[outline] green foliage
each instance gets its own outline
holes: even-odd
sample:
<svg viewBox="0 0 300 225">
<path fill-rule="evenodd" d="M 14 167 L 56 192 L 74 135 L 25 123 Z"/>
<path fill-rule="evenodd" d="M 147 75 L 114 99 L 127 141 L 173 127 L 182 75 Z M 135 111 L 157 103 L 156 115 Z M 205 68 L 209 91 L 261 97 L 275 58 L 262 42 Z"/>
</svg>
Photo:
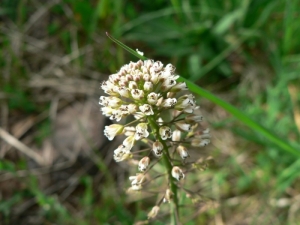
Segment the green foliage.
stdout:
<svg viewBox="0 0 300 225">
<path fill-rule="evenodd" d="M 193 178 L 197 179 L 201 176 L 208 177 L 204 183 L 203 192 L 213 199 L 219 198 L 221 204 L 219 208 L 205 211 L 186 224 L 210 224 L 217 215 L 223 217 L 224 224 L 236 215 L 248 215 L 244 205 L 245 197 L 268 203 L 272 199 L 289 198 L 299 190 L 300 152 L 300 133 L 294 119 L 295 108 L 299 107 L 300 96 L 299 91 L 300 43 L 296 35 L 300 32 L 299 17 L 300 6 L 298 0 L 244 0 L 209 0 L 165 1 L 161 0 L 113 1 L 103 0 L 79 1 L 65 0 L 49 8 L 50 16 L 41 18 L 42 23 L 47 23 L 45 29 L 49 39 L 49 43 L 54 52 L 43 59 L 43 49 L 39 49 L 42 59 L 35 72 L 39 75 L 39 66 L 50 63 L 53 55 L 59 57 L 71 54 L 74 50 L 74 35 L 71 31 L 75 32 L 79 49 L 89 44 L 93 50 L 92 57 L 78 56 L 79 63 L 74 63 L 77 72 L 88 68 L 84 75 L 89 77 L 89 72 L 93 70 L 106 74 L 113 73 L 125 62 L 140 56 L 133 50 L 129 54 L 116 44 L 124 43 L 134 49 L 138 48 L 147 57 L 175 64 L 176 70 L 196 93 L 212 102 L 230 114 L 226 119 L 211 123 L 216 133 L 225 130 L 234 135 L 236 144 L 231 146 L 211 147 L 217 165 Z M 126 195 L 121 195 L 115 187 L 115 178 L 99 153 L 100 160 L 94 157 L 97 170 L 104 174 L 100 186 L 95 187 L 94 177 L 86 173 L 78 180 L 80 193 L 75 199 L 80 207 L 80 215 L 74 212 L 72 207 L 59 197 L 62 192 L 46 193 L 34 176 L 27 176 L 24 180 L 18 178 L 18 171 L 31 169 L 24 159 L 1 159 L 0 164 L 1 175 L 8 173 L 13 175 L 13 179 L 23 184 L 8 198 L 1 196 L 0 212 L 7 224 L 15 208 L 30 199 L 35 199 L 38 213 L 45 218 L 46 223 L 71 224 L 132 224 L 139 220 L 145 220 L 148 209 L 137 203 L 126 203 Z M 0 86 L 0 100 L 7 103 L 9 110 L 14 113 L 40 113 L 47 109 L 48 104 L 38 105 L 34 100 L 34 92 L 26 86 L 32 75 L 28 56 L 20 54 L 22 49 L 30 49 L 32 43 L 28 41 L 31 30 L 19 40 L 26 40 L 19 46 L 11 39 L 12 31 L 22 32 L 31 15 L 44 6 L 36 1 L 2 0 L 0 14 L 5 24 L 13 24 L 13 29 L 1 30 L 0 67 L 1 71 Z M 255 206 L 249 224 L 288 224 L 289 208 L 272 207 L 265 209 L 264 205 Z M 51 135 L 51 120 L 45 120 L 33 130 L 35 137 L 34 144 L 42 145 L 43 140 Z M 288 87 L 292 84 L 297 87 L 296 103 L 292 103 Z M 189 207 L 181 209 L 183 215 L 192 215 Z M 181 204 L 186 205 L 191 200 L 182 195 Z M 115 38 L 112 43 L 105 35 L 105 31 Z M 152 224 L 167 224 L 163 219 Z M 265 214 L 264 222 L 258 218 Z M 99 76 L 98 81 L 105 79 Z M 229 100 L 223 100 L 227 95 Z M 68 10 L 73 13 L 67 15 Z"/>
</svg>

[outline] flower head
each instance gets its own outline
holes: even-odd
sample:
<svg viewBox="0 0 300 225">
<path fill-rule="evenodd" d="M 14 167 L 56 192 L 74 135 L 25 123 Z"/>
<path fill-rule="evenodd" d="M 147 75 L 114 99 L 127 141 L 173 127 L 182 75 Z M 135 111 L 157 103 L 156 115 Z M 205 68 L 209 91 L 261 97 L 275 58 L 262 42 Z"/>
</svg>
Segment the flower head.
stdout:
<svg viewBox="0 0 300 225">
<path fill-rule="evenodd" d="M 139 60 L 138 62 L 131 62 L 121 67 L 117 73 L 110 75 L 107 81 L 102 82 L 101 87 L 108 96 L 100 96 L 99 101 L 103 115 L 107 116 L 110 120 L 129 122 L 125 125 L 115 124 L 105 126 L 104 133 L 109 140 L 113 140 L 118 135 L 124 135 L 125 137 L 122 144 L 118 148 L 114 150 L 114 157 L 115 161 L 119 162 L 127 160 L 132 164 L 137 165 L 140 172 L 134 176 L 130 176 L 131 186 L 130 190 L 134 191 L 141 190 L 146 176 L 151 176 L 149 151 L 152 151 L 157 158 L 153 163 L 151 169 L 157 163 L 165 162 L 168 177 L 166 182 L 174 188 L 171 184 L 175 180 L 171 176 L 179 181 L 186 177 L 181 168 L 189 172 L 190 163 L 185 164 L 184 160 L 190 156 L 186 146 L 202 147 L 210 143 L 210 136 L 208 128 L 204 131 L 200 123 L 203 119 L 202 115 L 195 114 L 199 112 L 194 96 L 188 92 L 186 83 L 178 81 L 179 75 L 175 74 L 175 67 L 171 64 L 165 65 L 159 61 L 147 60 L 143 61 Z M 169 186 L 166 191 L 163 201 L 166 202 L 177 199 Z M 148 215 L 149 219 L 156 217 L 159 210 L 159 205 L 155 205 Z M 146 148 L 139 151 L 135 151 L 138 147 L 142 147 L 148 145 Z M 177 160 L 176 152 L 184 161 Z M 165 176 L 156 176 L 159 178 L 165 178 Z M 127 120 L 134 117 L 134 121 Z M 136 144 L 143 141 L 142 145 Z M 142 151 L 143 157 L 139 155 Z M 143 153 L 148 151 L 148 155 Z M 132 147 L 136 145 L 136 149 Z"/>
</svg>

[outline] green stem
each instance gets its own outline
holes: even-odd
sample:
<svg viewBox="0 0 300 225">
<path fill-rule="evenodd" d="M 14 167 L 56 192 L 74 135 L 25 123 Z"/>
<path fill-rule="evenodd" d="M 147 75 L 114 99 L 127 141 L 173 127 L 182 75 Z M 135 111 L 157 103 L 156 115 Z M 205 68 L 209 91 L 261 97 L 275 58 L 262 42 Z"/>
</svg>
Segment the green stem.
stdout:
<svg viewBox="0 0 300 225">
<path fill-rule="evenodd" d="M 166 143 L 161 137 L 159 133 L 159 127 L 155 121 L 155 118 L 153 117 L 148 117 L 148 121 L 152 130 L 155 132 L 156 139 L 160 142 L 162 143 L 163 147 L 163 157 L 162 155 L 163 161 L 167 170 L 169 184 L 170 188 L 174 195 L 173 198 L 175 208 L 175 210 L 173 209 L 174 207 L 171 207 L 172 212 L 173 216 L 173 220 L 172 218 L 173 223 L 171 224 L 177 224 L 177 216 L 179 216 L 178 198 L 176 181 L 175 180 L 172 176 L 172 169 L 173 167 L 170 161 L 169 162 L 170 157 L 167 144 Z"/>
</svg>

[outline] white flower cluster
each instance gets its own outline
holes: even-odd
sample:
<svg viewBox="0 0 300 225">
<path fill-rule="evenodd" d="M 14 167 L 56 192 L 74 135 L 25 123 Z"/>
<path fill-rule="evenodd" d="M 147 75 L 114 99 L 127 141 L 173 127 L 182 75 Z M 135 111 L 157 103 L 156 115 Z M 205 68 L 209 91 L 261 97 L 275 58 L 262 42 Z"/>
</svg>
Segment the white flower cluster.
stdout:
<svg viewBox="0 0 300 225">
<path fill-rule="evenodd" d="M 198 123 L 202 121 L 202 115 L 195 115 L 195 110 L 199 108 L 196 104 L 194 96 L 190 93 L 186 93 L 187 87 L 184 82 L 177 82 L 179 76 L 175 74 L 175 67 L 170 64 L 164 65 L 159 61 L 148 60 L 135 62 L 131 62 L 125 65 L 115 74 L 110 75 L 108 80 L 103 82 L 101 87 L 108 96 L 101 96 L 99 102 L 102 107 L 101 110 L 104 115 L 118 122 L 131 114 L 136 120 L 127 125 L 114 124 L 105 127 L 104 133 L 109 140 L 113 140 L 116 135 L 124 134 L 126 137 L 122 144 L 114 152 L 114 158 L 117 162 L 133 158 L 132 148 L 137 141 L 146 139 L 156 157 L 160 157 L 164 154 L 169 154 L 164 146 L 171 148 L 175 147 L 178 156 L 184 160 L 189 156 L 188 147 L 193 146 L 199 147 L 204 146 L 210 143 L 210 139 L 209 130 L 196 131 Z M 147 169 L 150 164 L 150 155 L 143 157 L 138 164 L 138 168 L 142 173 L 130 178 L 133 190 L 141 190 L 144 179 L 143 173 L 147 172 Z M 170 162 L 173 167 L 171 174 L 176 179 L 181 181 L 185 176 L 181 169 Z M 151 121 L 156 123 L 157 132 L 155 130 Z M 135 123 L 135 126 L 128 126 Z M 169 160 L 172 160 L 169 155 L 168 156 Z"/>
</svg>

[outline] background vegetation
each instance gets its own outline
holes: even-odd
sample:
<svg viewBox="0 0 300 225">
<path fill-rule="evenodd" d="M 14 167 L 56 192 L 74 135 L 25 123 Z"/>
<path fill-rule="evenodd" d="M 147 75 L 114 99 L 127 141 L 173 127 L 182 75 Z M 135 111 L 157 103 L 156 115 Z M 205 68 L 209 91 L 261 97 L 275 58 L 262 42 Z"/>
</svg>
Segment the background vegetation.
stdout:
<svg viewBox="0 0 300 225">
<path fill-rule="evenodd" d="M 182 219 L 185 224 L 300 224 L 300 182 L 299 178 L 300 164 L 300 79 L 300 43 L 298 38 L 300 31 L 300 2 L 296 0 L 170 0 L 135 1 L 83 0 L 53 0 L 49 1 L 27 0 L 1 0 L 0 5 L 0 90 L 1 125 L 0 178 L 0 224 L 131 224 L 146 219 L 146 214 L 156 202 L 146 196 L 141 202 L 127 196 L 125 190 L 129 187 L 128 176 L 134 172 L 122 164 L 115 164 L 111 159 L 112 151 L 118 143 L 108 142 L 103 136 L 102 130 L 104 125 L 110 123 L 99 112 L 97 101 L 100 95 L 99 84 L 126 62 L 138 60 L 106 38 L 106 31 L 132 48 L 141 50 L 149 58 L 176 65 L 177 73 L 241 110 L 242 114 L 248 116 L 266 129 L 275 140 L 266 135 L 256 126 L 248 127 L 246 119 L 235 113 L 227 113 L 225 105 L 213 103 L 200 95 L 199 101 L 213 136 L 211 145 L 199 154 L 214 156 L 214 163 L 207 169 L 189 177 L 196 189 L 201 189 L 203 194 L 193 209 L 188 206 L 182 208 Z M 167 218 L 161 216 L 152 224 L 166 224 Z M 182 205 L 193 204 L 191 200 L 182 195 Z"/>
</svg>

